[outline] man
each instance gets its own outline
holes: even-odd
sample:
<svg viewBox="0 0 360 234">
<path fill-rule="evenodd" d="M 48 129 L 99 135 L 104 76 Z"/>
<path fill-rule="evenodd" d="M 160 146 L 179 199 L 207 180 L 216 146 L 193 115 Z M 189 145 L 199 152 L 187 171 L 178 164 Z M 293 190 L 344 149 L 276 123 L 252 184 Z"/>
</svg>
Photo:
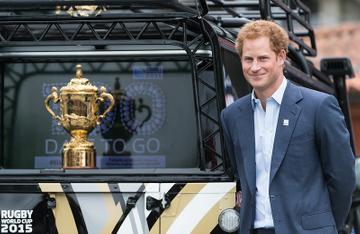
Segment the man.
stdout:
<svg viewBox="0 0 360 234">
<path fill-rule="evenodd" d="M 245 78 L 253 88 L 252 93 L 238 100 L 224 110 L 221 115 L 222 125 L 229 155 L 233 162 L 237 177 L 241 185 L 240 234 L 295 234 L 300 233 L 335 234 L 344 223 L 351 204 L 351 197 L 355 186 L 354 165 L 354 158 L 344 117 L 334 96 L 294 85 L 286 79 L 283 72 L 289 40 L 286 32 L 274 22 L 260 20 L 247 23 L 239 32 L 236 45 L 242 64 L 243 73 Z"/>
</svg>

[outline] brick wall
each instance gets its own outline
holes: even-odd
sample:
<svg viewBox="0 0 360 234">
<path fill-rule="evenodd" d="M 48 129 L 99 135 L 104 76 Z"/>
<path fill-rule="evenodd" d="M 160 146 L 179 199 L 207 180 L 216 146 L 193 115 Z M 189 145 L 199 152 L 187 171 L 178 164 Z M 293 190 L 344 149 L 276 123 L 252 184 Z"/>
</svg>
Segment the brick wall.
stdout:
<svg viewBox="0 0 360 234">
<path fill-rule="evenodd" d="M 318 54 L 316 58 L 311 59 L 318 68 L 322 57 L 348 57 L 351 59 L 354 70 L 356 74 L 355 78 L 347 80 L 347 85 L 349 96 L 352 124 L 356 150 L 356 154 L 360 156 L 360 23 L 344 23 L 337 26 L 325 27 L 316 28 L 315 32 Z"/>
</svg>

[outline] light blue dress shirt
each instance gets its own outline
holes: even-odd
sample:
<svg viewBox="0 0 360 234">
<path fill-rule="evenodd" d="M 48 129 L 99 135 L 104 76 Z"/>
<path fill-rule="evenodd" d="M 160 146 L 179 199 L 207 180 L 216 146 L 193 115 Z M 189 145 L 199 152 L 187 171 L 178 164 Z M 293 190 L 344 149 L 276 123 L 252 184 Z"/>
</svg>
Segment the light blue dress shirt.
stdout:
<svg viewBox="0 0 360 234">
<path fill-rule="evenodd" d="M 272 154 L 274 141 L 278 119 L 280 107 L 287 83 L 286 77 L 284 78 L 282 83 L 272 96 L 266 100 L 266 110 L 264 110 L 259 99 L 256 98 L 254 91 L 252 93 L 252 105 L 254 112 L 255 147 L 256 177 L 256 208 L 255 213 L 254 228 L 263 228 L 274 227 L 269 196 L 269 191 L 270 173 Z"/>
</svg>

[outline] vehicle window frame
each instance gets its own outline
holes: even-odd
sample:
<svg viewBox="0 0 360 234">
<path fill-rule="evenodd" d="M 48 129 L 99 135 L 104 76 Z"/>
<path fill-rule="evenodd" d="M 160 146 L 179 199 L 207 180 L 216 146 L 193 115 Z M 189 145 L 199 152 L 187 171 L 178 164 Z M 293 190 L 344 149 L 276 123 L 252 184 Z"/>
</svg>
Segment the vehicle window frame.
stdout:
<svg viewBox="0 0 360 234">
<path fill-rule="evenodd" d="M 142 181 L 147 180 L 151 181 L 160 179 L 165 180 L 169 179 L 168 175 L 173 175 L 172 180 L 191 180 L 195 181 L 202 180 L 206 180 L 212 178 L 212 180 L 231 180 L 231 175 L 226 174 L 224 170 L 220 171 L 202 170 L 200 165 L 200 167 L 194 169 L 188 168 L 184 170 L 184 168 L 175 168 L 153 169 L 144 170 L 142 169 L 133 169 L 131 174 L 128 170 L 120 169 L 100 169 L 89 173 L 89 170 L 75 170 L 77 171 L 58 169 L 45 169 L 41 170 L 35 169 L 0 169 L 1 180 L 7 181 L 7 179 L 16 180 L 20 178 L 24 179 L 25 175 L 30 180 L 42 181 L 45 180 L 47 181 L 51 180 L 56 181 L 62 180 L 71 181 L 76 181 L 83 180 L 84 175 L 86 177 L 85 181 L 97 181 L 99 177 L 107 180 L 116 178 L 120 178 L 120 180 Z M 10 59 L 2 59 L 1 62 L 2 73 L 1 82 L 1 126 L 3 130 L 3 114 L 4 82 L 3 84 L 4 76 L 4 64 L 14 62 L 14 61 L 21 62 L 41 61 L 41 59 L 27 58 L 23 59 L 15 58 Z M 2 139 L 1 144 L 0 160 L 3 160 L 4 147 Z M 176 57 L 180 60 L 189 59 L 189 54 Z M 192 74 L 192 80 L 195 81 L 197 75 L 195 71 Z M 61 58 L 60 61 L 72 61 L 71 58 Z M 162 59 L 167 60 L 166 56 L 158 56 L 157 59 Z M 199 145 L 201 145 L 201 137 L 199 134 L 198 136 Z M 100 58 L 90 58 L 89 61 L 95 61 Z M 116 58 L 112 57 L 112 61 L 116 61 Z M 125 58 L 118 58 L 122 62 Z M 199 110 L 197 110 L 197 116 L 199 116 Z M 1 131 L 1 135 L 3 136 L 3 131 Z M 227 156 L 222 155 L 223 158 Z M 157 176 L 154 175 L 155 172 Z"/>
</svg>

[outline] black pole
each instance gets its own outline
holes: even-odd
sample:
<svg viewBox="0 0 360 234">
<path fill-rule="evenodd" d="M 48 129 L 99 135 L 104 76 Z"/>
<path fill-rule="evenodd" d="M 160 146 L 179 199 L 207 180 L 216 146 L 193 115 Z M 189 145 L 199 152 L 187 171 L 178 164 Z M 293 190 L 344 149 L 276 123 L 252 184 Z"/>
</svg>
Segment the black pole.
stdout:
<svg viewBox="0 0 360 234">
<path fill-rule="evenodd" d="M 341 109 L 344 114 L 345 119 L 348 130 L 350 134 L 350 141 L 354 154 L 356 154 L 355 149 L 351 120 L 351 114 L 349 106 L 349 101 L 347 93 L 346 84 L 345 79 L 346 81 L 346 76 L 335 76 L 333 77 L 335 88 L 335 89 L 338 101 Z"/>
<path fill-rule="evenodd" d="M 0 168 L 3 168 L 4 164 L 4 122 L 4 95 L 4 63 L 0 63 Z"/>
</svg>

